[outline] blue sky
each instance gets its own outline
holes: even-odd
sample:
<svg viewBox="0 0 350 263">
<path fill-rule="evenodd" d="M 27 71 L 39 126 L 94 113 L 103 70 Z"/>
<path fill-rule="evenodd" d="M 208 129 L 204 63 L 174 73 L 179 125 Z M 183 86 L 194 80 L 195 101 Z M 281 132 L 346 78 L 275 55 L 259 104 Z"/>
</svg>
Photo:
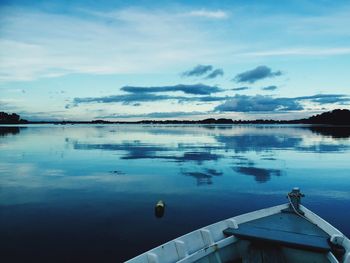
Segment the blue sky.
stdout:
<svg viewBox="0 0 350 263">
<path fill-rule="evenodd" d="M 200 119 L 208 117 L 242 119 L 262 118 L 293 119 L 336 108 L 350 108 L 350 85 L 349 81 L 350 53 L 350 1 L 313 1 L 297 0 L 290 1 L 208 1 L 0 1 L 0 111 L 15 112 L 30 120 L 88 120 L 92 119 L 131 120 L 164 118 L 169 119 Z"/>
</svg>

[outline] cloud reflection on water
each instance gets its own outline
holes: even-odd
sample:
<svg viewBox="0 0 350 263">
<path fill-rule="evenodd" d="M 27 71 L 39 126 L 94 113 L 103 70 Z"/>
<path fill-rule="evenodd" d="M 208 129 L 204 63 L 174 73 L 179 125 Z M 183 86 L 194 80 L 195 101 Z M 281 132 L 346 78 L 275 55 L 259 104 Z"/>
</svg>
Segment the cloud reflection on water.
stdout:
<svg viewBox="0 0 350 263">
<path fill-rule="evenodd" d="M 254 177 L 256 182 L 260 183 L 264 183 L 270 180 L 271 180 L 271 176 L 281 176 L 282 174 L 283 173 L 279 170 L 277 169 L 269 169 L 253 167 L 248 167 L 238 166 L 233 168 L 236 172 L 246 175 L 252 176 Z"/>
<path fill-rule="evenodd" d="M 120 161 L 150 159 L 168 162 L 181 163 L 186 166 L 193 165 L 201 166 L 208 162 L 227 162 L 228 159 L 233 158 L 233 170 L 241 174 L 255 177 L 255 181 L 259 183 L 266 183 L 274 176 L 282 176 L 279 160 L 276 156 L 280 151 L 307 152 L 321 153 L 343 151 L 349 148 L 349 144 L 337 141 L 335 137 L 323 137 L 319 131 L 308 127 L 293 127 L 287 126 L 283 127 L 263 126 L 222 126 L 175 126 L 144 126 L 141 134 L 136 131 L 134 140 L 122 140 L 111 143 L 84 142 L 84 140 L 79 139 L 71 142 L 75 150 L 90 150 L 113 151 Z M 198 186 L 204 183 L 211 184 L 213 175 L 206 171 L 178 172 L 178 173 L 196 177 Z M 186 140 L 186 136 L 192 136 L 196 138 L 205 138 L 202 142 Z M 271 169 L 259 168 L 262 161 L 265 167 L 270 163 Z M 146 139 L 141 136 L 148 133 L 150 138 Z M 111 133 L 120 133 L 120 131 L 111 130 Z M 312 133 L 304 133 L 305 128 Z M 180 137 L 182 141 L 177 141 Z M 326 133 L 329 134 L 329 128 Z M 133 136 L 131 132 L 130 139 Z M 313 142 L 310 138 L 314 138 Z"/>
<path fill-rule="evenodd" d="M 186 176 L 190 176 L 195 178 L 197 182 L 197 186 L 204 185 L 209 185 L 213 184 L 212 178 L 216 176 L 222 176 L 223 174 L 223 172 L 217 170 L 212 168 L 207 168 L 202 171 L 199 172 L 197 171 L 188 172 L 182 171 L 182 174 Z"/>
</svg>

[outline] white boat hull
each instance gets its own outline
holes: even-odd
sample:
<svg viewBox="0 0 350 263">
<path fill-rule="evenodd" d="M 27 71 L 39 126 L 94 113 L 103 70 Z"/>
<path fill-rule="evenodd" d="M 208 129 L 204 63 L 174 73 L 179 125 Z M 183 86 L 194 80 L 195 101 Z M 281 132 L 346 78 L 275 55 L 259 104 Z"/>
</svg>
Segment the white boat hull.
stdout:
<svg viewBox="0 0 350 263">
<path fill-rule="evenodd" d="M 225 229 L 230 228 L 237 229 L 239 225 L 257 219 L 268 217 L 279 213 L 284 209 L 289 208 L 289 203 L 269 208 L 256 211 L 227 219 L 194 231 L 168 242 L 136 257 L 125 262 L 128 263 L 172 263 L 177 262 L 181 263 L 200 262 L 236 262 L 242 262 L 241 259 L 247 258 L 247 252 L 249 255 L 249 249 L 250 241 L 240 239 L 234 236 L 228 236 L 223 233 Z M 345 252 L 341 259 L 335 257 L 332 252 L 322 253 L 281 246 L 281 252 L 284 258 L 284 262 L 333 262 L 350 263 L 350 241 L 342 233 L 327 222 L 303 206 L 300 206 L 300 210 L 303 211 L 306 218 L 325 232 L 333 239 L 333 242 L 337 243 L 345 249 Z M 253 262 L 251 261 L 242 261 L 245 262 Z"/>
</svg>

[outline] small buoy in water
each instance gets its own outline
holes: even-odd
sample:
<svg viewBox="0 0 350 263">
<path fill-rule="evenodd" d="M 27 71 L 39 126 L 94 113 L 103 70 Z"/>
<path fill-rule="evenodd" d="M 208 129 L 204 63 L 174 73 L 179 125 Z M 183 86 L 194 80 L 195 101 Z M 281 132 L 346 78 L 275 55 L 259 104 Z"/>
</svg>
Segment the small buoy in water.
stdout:
<svg viewBox="0 0 350 263">
<path fill-rule="evenodd" d="M 158 219 L 159 218 L 163 217 L 165 210 L 165 203 L 161 200 L 159 200 L 155 206 L 155 215 Z"/>
</svg>

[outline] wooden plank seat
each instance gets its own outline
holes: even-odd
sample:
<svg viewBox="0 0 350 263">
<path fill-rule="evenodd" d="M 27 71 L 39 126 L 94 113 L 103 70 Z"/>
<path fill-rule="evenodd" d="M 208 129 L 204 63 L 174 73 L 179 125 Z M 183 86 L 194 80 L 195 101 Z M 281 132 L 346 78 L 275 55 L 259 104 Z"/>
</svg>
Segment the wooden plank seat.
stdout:
<svg viewBox="0 0 350 263">
<path fill-rule="evenodd" d="M 328 242 L 328 238 L 324 236 L 311 235 L 299 233 L 295 233 L 291 232 L 259 227 L 255 226 L 242 224 L 236 229 L 232 228 L 228 228 L 223 231 L 225 235 L 233 235 L 238 238 L 255 242 L 259 242 L 274 243 L 283 246 L 301 249 L 314 251 L 321 252 L 327 252 L 331 250 L 331 248 Z"/>
</svg>

